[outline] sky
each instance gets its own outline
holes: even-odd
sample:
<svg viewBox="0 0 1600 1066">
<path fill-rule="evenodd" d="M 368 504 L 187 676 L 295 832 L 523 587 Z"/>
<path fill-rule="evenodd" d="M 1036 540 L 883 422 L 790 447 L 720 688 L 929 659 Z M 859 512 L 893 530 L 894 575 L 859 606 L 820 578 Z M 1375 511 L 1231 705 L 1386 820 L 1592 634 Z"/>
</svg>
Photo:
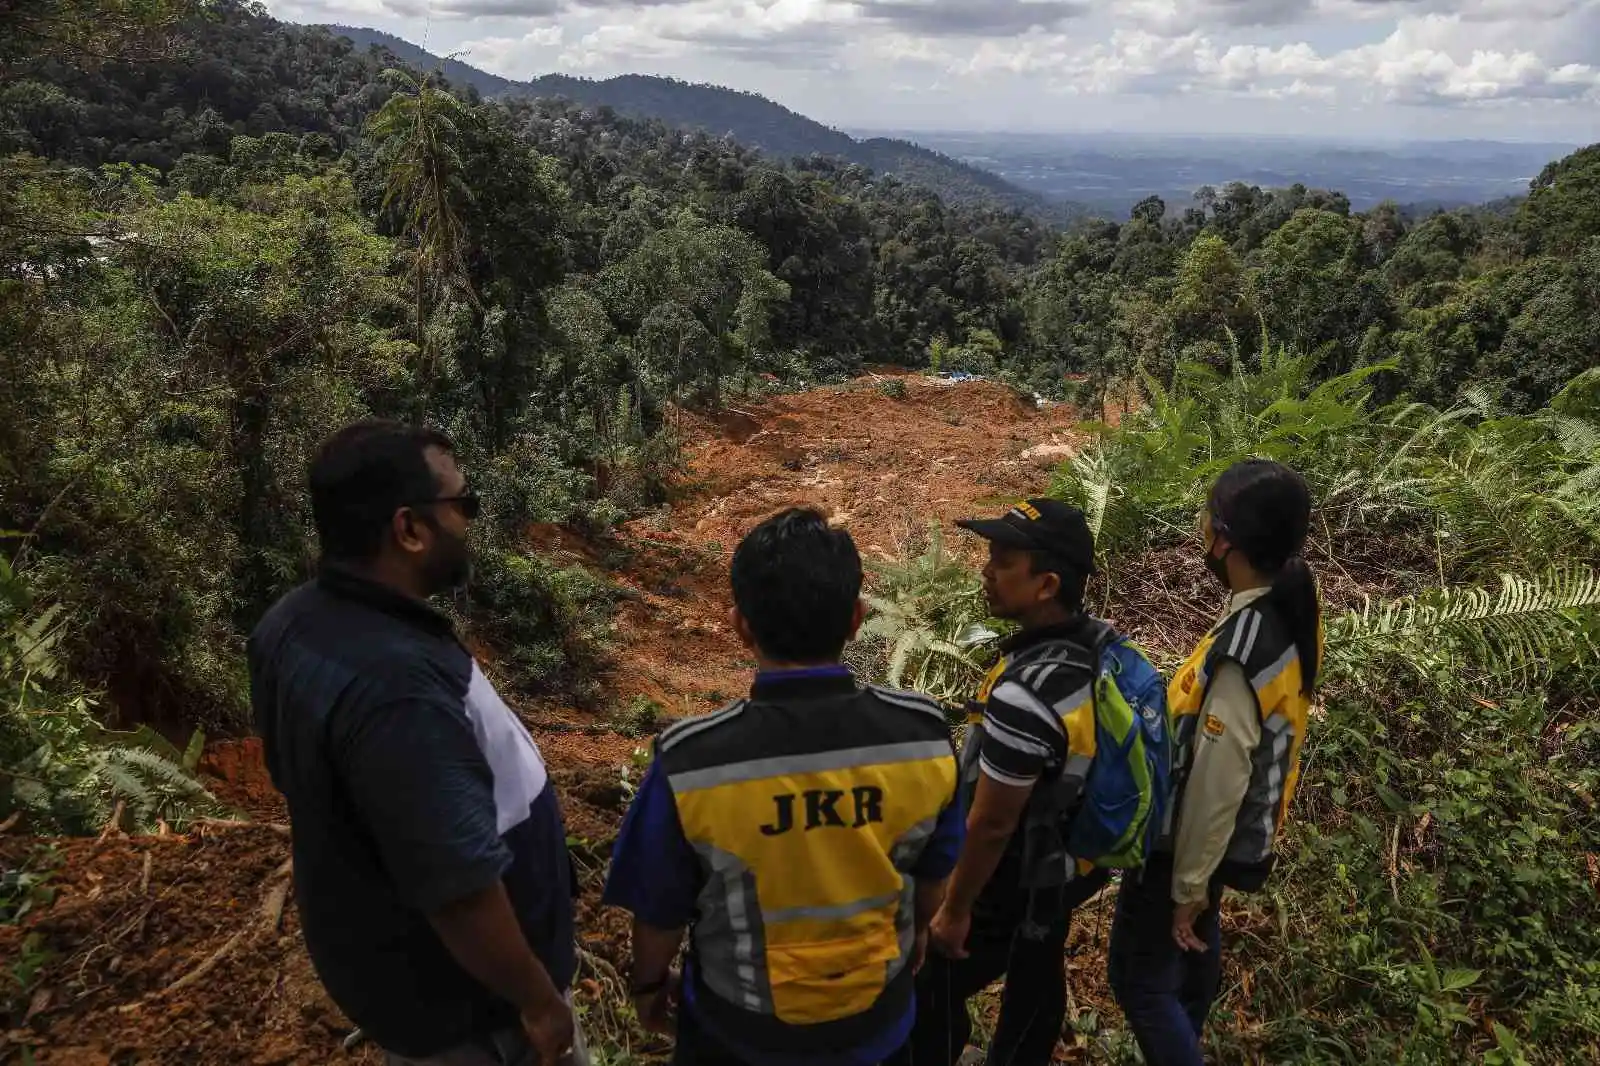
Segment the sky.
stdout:
<svg viewBox="0 0 1600 1066">
<path fill-rule="evenodd" d="M 1278 134 L 1381 140 L 1463 138 L 1600 142 L 1600 0 L 267 0 L 274 16 L 295 22 L 329 22 L 377 28 L 494 73 L 519 80 L 554 72 L 593 77 L 630 73 L 660 74 L 758 92 L 819 121 L 845 129 Z"/>
</svg>

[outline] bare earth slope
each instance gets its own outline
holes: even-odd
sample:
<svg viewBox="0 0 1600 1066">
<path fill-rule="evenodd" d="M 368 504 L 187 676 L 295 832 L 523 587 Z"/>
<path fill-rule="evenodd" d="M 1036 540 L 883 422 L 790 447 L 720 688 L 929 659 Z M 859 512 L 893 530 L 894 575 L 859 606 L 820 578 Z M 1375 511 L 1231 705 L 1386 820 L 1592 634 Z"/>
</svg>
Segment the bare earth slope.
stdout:
<svg viewBox="0 0 1600 1066">
<path fill-rule="evenodd" d="M 750 665 L 726 624 L 728 556 L 743 533 L 768 514 L 790 504 L 817 504 L 850 529 L 867 555 L 889 556 L 920 526 L 996 509 L 1048 482 L 1048 467 L 1076 446 L 1075 414 L 1066 407 L 1035 409 L 998 386 L 903 377 L 904 398 L 894 398 L 874 379 L 736 406 L 715 420 L 686 418 L 687 474 L 671 509 L 630 523 L 605 550 L 557 529 L 535 531 L 537 549 L 592 564 L 622 560 L 609 575 L 631 594 L 621 611 L 609 698 L 618 707 L 644 695 L 675 715 L 702 711 L 744 689 Z M 31 1002 L 0 1040 L 0 1061 L 12 1061 L 29 1046 L 40 1063 L 289 1063 L 377 1062 L 375 1049 L 340 1047 L 350 1027 L 322 992 L 299 938 L 285 833 L 265 826 L 214 826 L 184 837 L 50 842 L 0 835 L 0 865 L 12 867 L 47 846 L 56 850 L 55 898 L 15 926 L 0 926 L 0 959 L 43 959 Z M 620 768 L 640 741 L 604 732 L 591 715 L 542 708 L 528 715 L 553 768 L 585 878 L 580 934 L 593 962 L 579 996 L 597 1020 L 607 1014 L 608 969 L 626 958 L 622 918 L 595 905 L 604 855 L 623 808 Z M 262 769 L 256 741 L 214 745 L 205 764 L 224 796 L 264 822 L 282 822 L 283 810 Z"/>
</svg>

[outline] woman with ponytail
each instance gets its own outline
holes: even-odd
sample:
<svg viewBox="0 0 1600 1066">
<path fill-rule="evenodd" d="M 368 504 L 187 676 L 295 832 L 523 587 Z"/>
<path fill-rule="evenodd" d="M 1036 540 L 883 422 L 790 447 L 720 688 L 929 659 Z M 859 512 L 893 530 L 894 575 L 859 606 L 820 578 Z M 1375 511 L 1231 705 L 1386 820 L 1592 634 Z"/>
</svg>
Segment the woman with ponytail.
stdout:
<svg viewBox="0 0 1600 1066">
<path fill-rule="evenodd" d="M 1266 882 L 1275 861 L 1274 842 L 1297 784 L 1300 754 L 1321 662 L 1320 605 L 1316 582 L 1301 553 L 1309 528 L 1311 497 L 1303 477 L 1277 462 L 1250 459 L 1231 466 L 1213 485 L 1201 521 L 1205 567 L 1230 593 L 1225 614 L 1175 675 L 1167 694 L 1174 725 L 1174 799 L 1164 836 L 1144 869 L 1123 878 L 1110 948 L 1110 983 L 1150 1066 L 1201 1066 L 1201 1029 L 1219 989 L 1221 973 L 1219 907 L 1224 888 L 1258 892 Z"/>
</svg>

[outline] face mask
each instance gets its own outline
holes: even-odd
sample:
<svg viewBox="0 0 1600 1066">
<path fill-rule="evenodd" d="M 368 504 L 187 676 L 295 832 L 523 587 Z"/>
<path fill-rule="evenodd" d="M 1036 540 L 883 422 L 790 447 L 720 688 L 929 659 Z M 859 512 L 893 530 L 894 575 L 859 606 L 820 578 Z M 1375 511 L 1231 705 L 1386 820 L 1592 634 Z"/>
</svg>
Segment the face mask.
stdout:
<svg viewBox="0 0 1600 1066">
<path fill-rule="evenodd" d="M 1209 550 L 1205 554 L 1203 562 L 1206 568 L 1219 583 L 1225 588 L 1231 588 L 1226 563 L 1227 558 L 1232 550 L 1231 545 L 1219 556 L 1211 554 Z"/>
</svg>

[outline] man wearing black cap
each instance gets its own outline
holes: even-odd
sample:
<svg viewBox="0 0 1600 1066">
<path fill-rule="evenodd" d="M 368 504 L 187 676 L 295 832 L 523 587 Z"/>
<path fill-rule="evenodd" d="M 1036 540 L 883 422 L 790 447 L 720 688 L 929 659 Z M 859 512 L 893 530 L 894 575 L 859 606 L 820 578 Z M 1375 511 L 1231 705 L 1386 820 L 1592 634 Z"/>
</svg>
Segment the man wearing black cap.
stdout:
<svg viewBox="0 0 1600 1066">
<path fill-rule="evenodd" d="M 958 1060 L 972 1032 L 965 1001 L 1004 974 L 1006 979 L 1000 1015 L 986 1060 L 994 1066 L 1043 1066 L 1051 1061 L 1065 1014 L 1064 945 L 1072 909 L 1107 883 L 1103 870 L 1086 874 L 1063 853 L 1058 828 L 1075 808 L 1090 761 L 1070 740 L 1094 728 L 1092 692 L 1095 653 L 1110 629 L 1083 612 L 1085 582 L 1094 569 L 1094 541 L 1082 511 L 1053 499 L 1029 499 L 997 519 L 957 523 L 989 541 L 989 559 L 981 574 L 989 608 L 996 617 L 1017 622 L 1021 630 L 1002 644 L 1002 656 L 967 709 L 970 726 L 961 761 L 961 791 L 968 804 L 967 839 L 930 933 L 932 951 L 919 979 L 917 1015 L 912 1037 L 890 1061 L 897 1066 L 949 1066 Z"/>
</svg>

